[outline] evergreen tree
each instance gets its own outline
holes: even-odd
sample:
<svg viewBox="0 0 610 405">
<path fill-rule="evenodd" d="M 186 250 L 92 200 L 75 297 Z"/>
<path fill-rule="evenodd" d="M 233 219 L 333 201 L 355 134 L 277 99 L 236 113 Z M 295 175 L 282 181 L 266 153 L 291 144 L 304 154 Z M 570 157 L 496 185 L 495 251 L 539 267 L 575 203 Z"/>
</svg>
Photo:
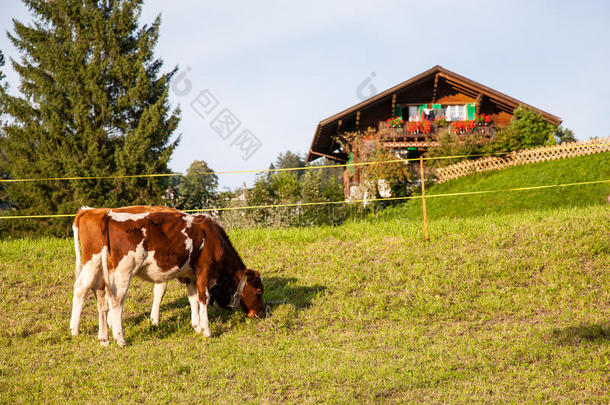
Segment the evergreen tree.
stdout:
<svg viewBox="0 0 610 405">
<path fill-rule="evenodd" d="M 1 68 L 4 66 L 5 62 L 5 60 L 3 52 L 0 49 L 0 86 L 2 85 L 1 81 L 3 80 L 5 76 Z"/>
<path fill-rule="evenodd" d="M 182 209 L 195 209 L 208 208 L 217 201 L 217 195 L 216 191 L 218 184 L 218 179 L 213 170 L 209 167 L 205 161 L 194 161 L 189 167 L 185 176 L 181 177 L 178 189 L 178 197 L 177 208 Z"/>
<path fill-rule="evenodd" d="M 4 159 L 3 156 L 4 155 L 3 150 L 4 152 L 3 144 L 5 140 L 1 123 L 2 121 L 2 117 L 0 114 L 0 179 L 4 179 L 8 177 L 8 175 L 5 171 L 6 165 L 2 163 Z M 4 184 L 0 182 L 0 211 L 8 206 L 8 198 L 5 191 Z M 5 76 L 3 73 L 2 68 L 5 63 L 3 52 L 0 49 L 0 89 L 3 85 L 2 81 Z"/>
<path fill-rule="evenodd" d="M 161 74 L 162 61 L 154 57 L 153 51 L 158 39 L 160 20 L 159 15 L 151 25 L 138 26 L 143 0 L 23 0 L 34 18 L 30 25 L 14 20 L 14 33 L 8 37 L 23 56 L 20 61 L 10 60 L 20 79 L 20 95 L 12 95 L 5 89 L 0 90 L 0 111 L 10 117 L 4 126 L 5 138 L 2 144 L 3 166 L 12 178 L 129 175 L 169 172 L 167 165 L 178 140 L 171 137 L 179 122 L 179 110 L 171 111 L 168 101 L 169 82 L 176 70 Z M 16 204 L 21 213 L 73 212 L 80 205 L 109 206 L 159 202 L 168 180 L 163 177 L 91 180 L 16 183 L 7 188 L 12 203 Z"/>
</svg>

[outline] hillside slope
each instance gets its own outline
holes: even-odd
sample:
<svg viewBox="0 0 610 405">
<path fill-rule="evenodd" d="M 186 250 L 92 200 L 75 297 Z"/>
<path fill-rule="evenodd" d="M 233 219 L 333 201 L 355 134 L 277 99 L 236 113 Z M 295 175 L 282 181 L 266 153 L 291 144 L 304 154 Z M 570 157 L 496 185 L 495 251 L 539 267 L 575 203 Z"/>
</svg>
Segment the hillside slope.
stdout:
<svg viewBox="0 0 610 405">
<path fill-rule="evenodd" d="M 610 194 L 610 182 L 600 184 L 576 186 L 526 191 L 510 191 L 476 195 L 435 198 L 427 198 L 427 209 L 429 218 L 454 217 L 465 217 L 481 215 L 500 214 L 531 210 L 565 207 L 607 204 L 607 199 Z M 518 166 L 502 170 L 478 173 L 433 186 L 426 190 L 427 195 L 456 193 L 485 190 L 493 190 L 544 185 L 561 184 L 610 179 L 610 152 Z M 378 216 L 383 219 L 393 216 L 421 218 L 421 200 L 414 200 L 381 212 Z"/>
<path fill-rule="evenodd" d="M 148 316 L 152 299 L 152 285 L 135 278 L 126 299 L 124 320 L 127 348 L 101 347 L 97 341 L 97 315 L 93 297 L 87 297 L 80 337 L 70 338 L 69 327 L 74 261 L 73 242 L 68 239 L 0 240 L 0 403 L 63 402 L 154 403 L 437 403 L 508 402 L 609 403 L 608 383 L 610 350 L 610 231 L 608 207 L 594 206 L 475 218 L 433 220 L 430 225 L 431 243 L 422 242 L 419 222 L 399 218 L 374 224 L 367 221 L 336 227 L 242 230 L 229 233 L 247 265 L 262 272 L 268 306 L 267 318 L 256 320 L 214 309 L 210 312 L 213 337 L 208 340 L 193 332 L 183 284 L 171 282 L 161 307 L 161 325 L 151 328 Z"/>
</svg>

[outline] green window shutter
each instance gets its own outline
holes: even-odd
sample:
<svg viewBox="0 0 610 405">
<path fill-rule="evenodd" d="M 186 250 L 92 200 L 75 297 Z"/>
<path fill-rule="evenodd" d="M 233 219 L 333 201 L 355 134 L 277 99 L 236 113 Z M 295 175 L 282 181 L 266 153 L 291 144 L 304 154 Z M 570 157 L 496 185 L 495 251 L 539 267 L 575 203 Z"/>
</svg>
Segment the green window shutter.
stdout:
<svg viewBox="0 0 610 405">
<path fill-rule="evenodd" d="M 403 118 L 403 114 L 402 107 L 399 105 L 395 105 L 394 110 L 394 117 L 398 117 Z"/>
<path fill-rule="evenodd" d="M 440 110 L 442 108 L 441 105 L 442 104 L 433 104 L 433 109 L 436 110 Z"/>
<path fill-rule="evenodd" d="M 428 104 L 423 104 L 419 106 L 418 111 L 418 117 L 421 119 L 422 114 L 423 110 L 428 108 Z"/>
<path fill-rule="evenodd" d="M 476 108 L 475 103 L 468 103 L 466 104 L 467 114 L 467 118 L 468 120 L 472 120 L 475 119 Z"/>
</svg>

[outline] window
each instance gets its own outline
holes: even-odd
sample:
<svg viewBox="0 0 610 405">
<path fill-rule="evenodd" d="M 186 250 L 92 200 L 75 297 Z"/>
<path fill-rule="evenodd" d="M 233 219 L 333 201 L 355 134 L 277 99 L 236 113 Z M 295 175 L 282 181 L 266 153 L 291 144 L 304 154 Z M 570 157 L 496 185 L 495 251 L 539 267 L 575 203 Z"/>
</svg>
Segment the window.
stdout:
<svg viewBox="0 0 610 405">
<path fill-rule="evenodd" d="M 418 108 L 418 106 L 409 106 L 408 109 L 409 116 L 408 121 L 419 121 Z"/>
<path fill-rule="evenodd" d="M 451 106 L 447 106 L 447 120 L 450 121 L 454 121 L 465 120 L 466 118 L 466 106 L 464 105 L 449 105 Z"/>
</svg>

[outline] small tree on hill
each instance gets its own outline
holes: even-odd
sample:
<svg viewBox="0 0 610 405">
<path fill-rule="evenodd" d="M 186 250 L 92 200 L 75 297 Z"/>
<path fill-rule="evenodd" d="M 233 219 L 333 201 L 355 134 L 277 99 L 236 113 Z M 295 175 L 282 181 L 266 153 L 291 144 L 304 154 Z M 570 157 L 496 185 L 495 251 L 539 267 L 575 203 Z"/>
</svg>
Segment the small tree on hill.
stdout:
<svg viewBox="0 0 610 405">
<path fill-rule="evenodd" d="M 179 121 L 179 111 L 171 111 L 168 102 L 169 82 L 175 71 L 161 74 L 162 60 L 154 58 L 153 51 L 159 35 L 160 16 L 150 25 L 138 26 L 143 0 L 78 1 L 74 0 L 22 0 L 32 13 L 33 21 L 30 26 L 14 20 L 14 34 L 9 34 L 9 38 L 22 55 L 21 61 L 11 61 L 20 78 L 20 95 L 11 95 L 5 89 L 0 90 L 0 111 L 10 117 L 9 122 L 4 126 L 5 134 L 2 151 L 7 160 L 3 164 L 12 178 L 127 175 L 170 172 L 167 165 L 177 142 L 170 139 Z M 72 212 L 81 204 L 105 206 L 159 202 L 167 183 L 166 177 L 112 180 L 86 180 L 67 182 L 38 182 L 13 184 L 8 190 L 11 201 L 24 213 Z"/>
<path fill-rule="evenodd" d="M 576 142 L 577 140 L 574 133 L 571 129 L 565 128 L 561 125 L 559 125 L 556 129 L 554 134 L 557 144 L 561 144 L 569 142 Z"/>
<path fill-rule="evenodd" d="M 306 165 L 305 159 L 300 155 L 291 151 L 287 151 L 278 155 L 275 165 L 271 164 L 275 168 L 286 168 L 305 167 Z M 303 174 L 303 170 L 298 170 L 293 172 L 299 179 Z"/>
</svg>

